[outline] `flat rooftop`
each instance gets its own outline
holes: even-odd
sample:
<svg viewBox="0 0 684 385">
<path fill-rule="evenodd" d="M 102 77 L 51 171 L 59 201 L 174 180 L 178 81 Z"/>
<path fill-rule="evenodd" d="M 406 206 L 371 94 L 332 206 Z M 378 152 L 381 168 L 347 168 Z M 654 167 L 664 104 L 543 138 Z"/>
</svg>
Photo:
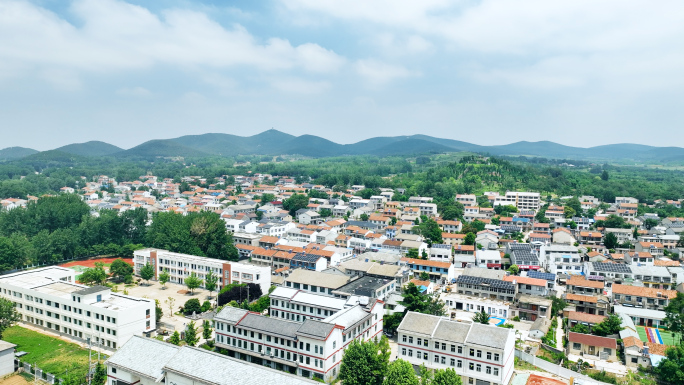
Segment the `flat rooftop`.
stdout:
<svg viewBox="0 0 684 385">
<path fill-rule="evenodd" d="M 52 266 L 38 269 L 19 272 L 0 276 L 0 284 L 7 284 L 22 288 L 30 289 L 58 281 L 65 277 L 75 277 L 75 271 L 67 268 L 56 266 Z"/>
</svg>

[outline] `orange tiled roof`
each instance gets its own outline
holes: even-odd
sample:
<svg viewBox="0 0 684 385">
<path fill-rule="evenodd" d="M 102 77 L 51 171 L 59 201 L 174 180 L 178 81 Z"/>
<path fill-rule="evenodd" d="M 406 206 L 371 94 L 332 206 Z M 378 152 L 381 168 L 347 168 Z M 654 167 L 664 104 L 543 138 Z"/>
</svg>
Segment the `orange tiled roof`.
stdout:
<svg viewBox="0 0 684 385">
<path fill-rule="evenodd" d="M 430 266 L 434 267 L 447 268 L 451 267 L 451 264 L 447 262 L 434 261 L 430 260 L 425 260 L 409 258 L 402 258 L 401 260 L 407 262 L 405 263 L 410 263 L 423 266 Z"/>
<path fill-rule="evenodd" d="M 547 282 L 546 280 L 520 276 L 515 276 L 512 275 L 508 276 L 504 276 L 502 280 L 510 282 L 516 281 L 516 283 L 520 284 L 524 284 L 538 286 L 546 286 Z"/>
<path fill-rule="evenodd" d="M 595 297 L 590 296 L 580 295 L 569 293 L 567 294 L 566 295 L 566 299 L 570 301 L 582 301 L 592 303 L 597 303 L 597 298 Z"/>
<path fill-rule="evenodd" d="M 566 285 L 571 285 L 575 286 L 595 288 L 602 289 L 605 287 L 604 282 L 598 281 L 588 280 L 581 276 L 574 275 L 567 281 Z"/>
<path fill-rule="evenodd" d="M 614 284 L 612 288 L 613 294 L 617 294 L 632 295 L 651 298 L 668 298 L 671 299 L 676 297 L 677 291 L 673 290 L 650 288 L 618 284 Z M 658 295 L 658 293 L 662 293 L 660 297 Z"/>
</svg>

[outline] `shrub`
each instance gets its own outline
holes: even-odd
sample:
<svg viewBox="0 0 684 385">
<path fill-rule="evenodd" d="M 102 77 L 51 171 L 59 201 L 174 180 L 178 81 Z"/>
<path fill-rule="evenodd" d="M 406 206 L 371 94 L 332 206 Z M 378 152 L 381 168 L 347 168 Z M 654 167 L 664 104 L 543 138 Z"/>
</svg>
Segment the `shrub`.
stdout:
<svg viewBox="0 0 684 385">
<path fill-rule="evenodd" d="M 201 312 L 205 312 L 211 310 L 211 303 L 208 301 L 204 301 L 201 306 Z"/>
</svg>

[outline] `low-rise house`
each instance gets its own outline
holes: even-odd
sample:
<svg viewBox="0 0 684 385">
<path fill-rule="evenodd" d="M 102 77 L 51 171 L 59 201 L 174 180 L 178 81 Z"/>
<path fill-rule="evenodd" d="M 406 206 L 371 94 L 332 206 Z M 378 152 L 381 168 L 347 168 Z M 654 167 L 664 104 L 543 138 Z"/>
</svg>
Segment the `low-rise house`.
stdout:
<svg viewBox="0 0 684 385">
<path fill-rule="evenodd" d="M 599 295 L 604 293 L 604 282 L 599 280 L 588 280 L 582 276 L 574 275 L 567 281 L 566 285 L 567 287 L 566 292 L 575 294 L 584 295 Z"/>
<path fill-rule="evenodd" d="M 367 276 L 363 276 L 352 280 L 346 284 L 332 291 L 333 296 L 340 298 L 349 298 L 354 296 L 361 297 L 367 297 L 373 299 L 383 300 L 386 295 L 396 290 L 396 282 L 392 279 L 384 279 Z"/>
<path fill-rule="evenodd" d="M 269 315 L 272 317 L 295 321 L 302 321 L 306 319 L 322 320 L 344 309 L 348 301 L 341 298 L 331 298 L 330 296 L 284 287 L 278 287 L 269 294 L 270 304 Z"/>
<path fill-rule="evenodd" d="M 619 315 L 623 318 L 628 317 L 634 324 L 647 327 L 660 328 L 666 327 L 666 323 L 664 321 L 666 317 L 666 313 L 664 311 L 627 306 L 615 305 L 614 308 L 614 313 Z"/>
<path fill-rule="evenodd" d="M 544 317 L 538 317 L 533 323 L 530 328 L 529 335 L 532 338 L 539 340 L 546 335 L 552 323 L 551 319 Z"/>
<path fill-rule="evenodd" d="M 668 305 L 670 300 L 676 297 L 677 292 L 675 290 L 659 289 L 625 285 L 615 284 L 612 288 L 613 301 L 622 305 L 655 310 L 662 310 Z"/>
<path fill-rule="evenodd" d="M 451 263 L 452 259 L 452 249 L 451 245 L 445 244 L 433 244 L 429 251 L 429 259 L 435 261 L 446 262 Z"/>
<path fill-rule="evenodd" d="M 583 244 L 593 245 L 597 245 L 602 243 L 602 239 L 603 235 L 599 232 L 587 231 L 581 231 L 580 234 L 579 238 L 579 242 Z"/>
<path fill-rule="evenodd" d="M 412 271 L 414 276 L 420 276 L 421 272 L 426 272 L 429 276 L 431 281 L 438 281 L 445 280 L 449 283 L 455 276 L 454 265 L 448 262 L 444 262 L 407 258 L 403 258 L 401 262 L 407 265 L 410 271 Z"/>
<path fill-rule="evenodd" d="M 518 316 L 522 320 L 535 321 L 537 318 L 542 317 L 550 318 L 552 301 L 549 299 L 541 297 L 522 294 L 517 294 L 511 312 L 512 317 Z"/>
<path fill-rule="evenodd" d="M 547 281 L 543 279 L 534 278 L 522 276 L 515 276 L 511 275 L 503 277 L 504 281 L 513 282 L 517 287 L 517 292 L 529 295 L 534 295 L 544 297 L 548 296 Z"/>
<path fill-rule="evenodd" d="M 333 274 L 322 272 L 312 271 L 304 269 L 296 269 L 288 274 L 283 283 L 284 287 L 304 290 L 314 293 L 325 294 L 333 297 L 333 291 L 347 284 L 350 280 L 349 276 Z"/>
<path fill-rule="evenodd" d="M 615 283 L 620 284 L 624 282 L 627 282 L 633 279 L 633 275 L 631 267 L 628 265 L 616 263 L 598 262 L 588 262 L 584 264 L 584 273 L 588 276 L 598 276 L 603 277 L 606 287 L 610 288 Z"/>
<path fill-rule="evenodd" d="M 662 257 L 664 254 L 664 247 L 662 243 L 658 242 L 638 242 L 635 246 L 635 251 L 640 252 L 644 252 L 642 251 L 648 252 L 655 257 Z"/>
<path fill-rule="evenodd" d="M 497 250 L 476 250 L 476 263 L 479 267 L 493 269 L 497 270 L 503 268 L 501 253 Z"/>
<path fill-rule="evenodd" d="M 570 332 L 568 334 L 568 343 L 567 354 L 571 354 L 581 356 L 594 356 L 602 360 L 605 360 L 609 362 L 615 362 L 618 360 L 617 355 L 617 342 L 614 338 L 594 336 L 593 335 Z"/>
<path fill-rule="evenodd" d="M 477 312 L 483 311 L 493 317 L 497 317 L 505 319 L 509 318 L 510 312 L 511 302 L 502 300 L 454 293 L 449 293 L 444 298 L 444 302 L 450 310 L 460 311 Z"/>
<path fill-rule="evenodd" d="M 463 274 L 456 278 L 456 290 L 459 294 L 463 294 L 469 296 L 476 296 L 502 300 L 503 301 L 513 302 L 517 291 L 516 285 L 511 282 L 503 281 L 503 271 L 499 271 L 477 268 L 466 268 Z"/>
<path fill-rule="evenodd" d="M 606 316 L 609 312 L 610 306 L 609 298 L 601 295 L 590 295 L 592 296 L 567 293 L 562 296 L 567 303 L 567 304 L 573 306 L 577 312 L 582 312 L 590 314 L 602 315 Z"/>
<path fill-rule="evenodd" d="M 573 245 L 577 242 L 575 238 L 572 234 L 570 230 L 564 227 L 560 227 L 553 230 L 552 241 L 555 244 Z"/>
<path fill-rule="evenodd" d="M 593 326 L 601 322 L 606 319 L 606 316 L 586 313 L 574 311 L 570 311 L 567 316 L 564 317 L 568 319 L 568 327 L 572 328 L 573 327 L 578 324 L 581 324 L 586 326 L 591 330 Z"/>
</svg>

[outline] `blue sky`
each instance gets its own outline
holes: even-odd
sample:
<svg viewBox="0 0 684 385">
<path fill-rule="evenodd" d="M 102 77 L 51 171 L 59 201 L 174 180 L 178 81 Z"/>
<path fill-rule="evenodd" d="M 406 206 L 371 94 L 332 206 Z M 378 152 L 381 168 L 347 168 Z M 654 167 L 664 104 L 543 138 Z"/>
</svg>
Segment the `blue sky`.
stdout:
<svg viewBox="0 0 684 385">
<path fill-rule="evenodd" d="M 550 140 L 569 145 L 585 146 L 625 142 L 684 147 L 684 3 L 677 1 L 639 2 L 619 0 L 593 1 L 388 0 L 144 1 L 93 0 L 31 1 L 0 0 L 0 129 L 4 138 L 0 147 L 23 146 L 44 150 L 70 143 L 99 140 L 128 148 L 150 139 L 214 132 L 249 135 L 273 128 L 296 135 L 313 134 L 346 144 L 372 137 L 419 133 L 483 144 L 504 144 L 522 140 Z"/>
</svg>

